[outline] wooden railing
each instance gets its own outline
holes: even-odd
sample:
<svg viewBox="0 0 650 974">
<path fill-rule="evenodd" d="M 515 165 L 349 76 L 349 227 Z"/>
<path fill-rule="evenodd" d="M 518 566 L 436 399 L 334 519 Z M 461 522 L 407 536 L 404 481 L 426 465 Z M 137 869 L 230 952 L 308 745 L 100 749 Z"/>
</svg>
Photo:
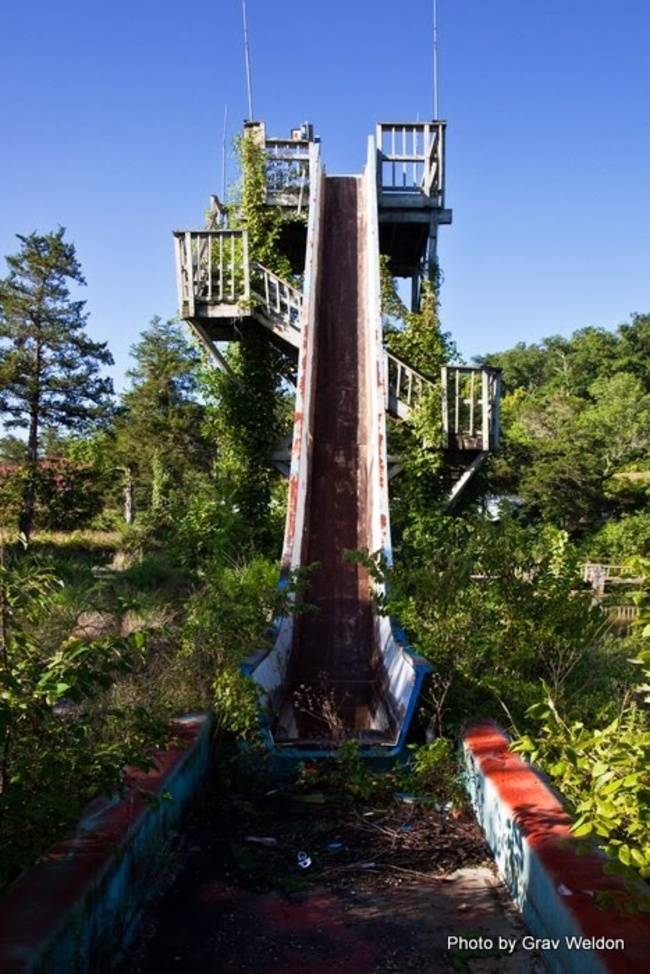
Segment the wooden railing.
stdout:
<svg viewBox="0 0 650 974">
<path fill-rule="evenodd" d="M 588 561 L 583 566 L 583 581 L 589 584 L 598 592 L 604 592 L 607 583 L 618 585 L 622 584 L 633 585 L 639 585 L 643 584 L 643 578 L 634 574 L 629 568 L 621 564 L 601 563 Z"/>
<path fill-rule="evenodd" d="M 265 140 L 266 157 L 267 202 L 278 205 L 295 206 L 299 213 L 307 206 L 309 197 L 310 163 L 310 142 L 306 140 L 276 139 Z"/>
<path fill-rule="evenodd" d="M 627 631 L 636 623 L 640 615 L 640 610 L 638 606 L 634 604 L 621 604 L 617 605 L 607 605 L 603 606 L 603 611 L 613 626 L 620 631 Z"/>
<path fill-rule="evenodd" d="M 302 303 L 302 295 L 300 290 L 286 282 L 257 262 L 251 262 L 250 291 L 254 307 L 261 308 L 269 320 L 278 322 L 297 331 L 300 331 L 300 319 Z"/>
<path fill-rule="evenodd" d="M 499 427 L 500 371 L 496 369 L 486 367 L 458 366 L 449 365 L 442 368 L 442 408 L 443 446 L 448 449 L 489 451 L 498 447 Z"/>
<path fill-rule="evenodd" d="M 242 230 L 199 230 L 175 232 L 175 241 L 180 314 L 186 318 L 223 316 L 261 313 L 271 324 L 278 324 L 299 332 L 302 297 L 300 290 L 280 278 L 257 262 L 249 261 L 248 233 Z"/>
<path fill-rule="evenodd" d="M 490 451 L 497 448 L 499 439 L 499 417 L 500 375 L 499 370 L 486 367 L 460 366 L 444 366 L 441 371 L 442 423 L 442 442 L 445 449 Z M 390 352 L 386 350 L 386 388 L 387 406 L 391 412 L 401 418 L 408 418 L 411 409 L 416 406 L 425 390 L 437 391 L 436 385 L 431 379 L 409 366 Z"/>
<path fill-rule="evenodd" d="M 248 242 L 246 232 L 239 230 L 192 230 L 174 232 L 178 292 L 181 314 L 190 318 L 195 316 L 197 303 L 220 305 L 237 305 L 248 300 L 250 295 L 248 268 Z"/>
<path fill-rule="evenodd" d="M 378 156 L 378 189 L 381 194 L 417 194 L 432 198 L 436 206 L 444 207 L 444 193 L 445 123 L 440 121 L 421 123 L 378 123 L 376 137 Z"/>
<path fill-rule="evenodd" d="M 390 411 L 401 418 L 407 418 L 410 411 L 417 403 L 422 396 L 423 390 L 428 389 L 434 390 L 435 386 L 429 379 L 409 366 L 387 350 L 385 350 L 386 368 L 386 404 Z"/>
</svg>

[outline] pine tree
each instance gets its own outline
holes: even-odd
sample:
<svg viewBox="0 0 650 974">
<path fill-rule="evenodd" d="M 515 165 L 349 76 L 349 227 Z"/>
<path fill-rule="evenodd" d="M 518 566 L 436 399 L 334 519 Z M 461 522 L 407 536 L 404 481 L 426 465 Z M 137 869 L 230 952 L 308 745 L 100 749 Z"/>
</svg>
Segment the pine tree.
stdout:
<svg viewBox="0 0 650 974">
<path fill-rule="evenodd" d="M 133 492 L 134 486 L 141 502 L 147 503 L 154 514 L 159 515 L 171 488 L 183 486 L 191 471 L 209 469 L 212 453 L 202 433 L 203 408 L 196 398 L 200 360 L 199 352 L 187 341 L 178 323 L 155 316 L 130 351 L 136 364 L 126 373 L 133 385 L 123 395 L 117 426 L 117 452 L 120 463 L 130 484 L 131 516 L 133 512 Z"/>
<path fill-rule="evenodd" d="M 0 281 L 0 405 L 5 427 L 27 429 L 25 457 L 27 471 L 18 528 L 28 539 L 32 530 L 36 500 L 39 451 L 43 432 L 47 430 L 73 430 L 77 433 L 87 431 L 103 421 L 110 410 L 113 381 L 99 375 L 100 367 L 114 363 L 106 343 L 92 341 L 85 331 L 88 316 L 85 310 L 85 302 L 71 298 L 69 284 L 86 285 L 74 246 L 64 239 L 65 228 L 46 234 L 17 235 L 21 245 L 19 252 L 6 258 L 10 274 Z"/>
</svg>

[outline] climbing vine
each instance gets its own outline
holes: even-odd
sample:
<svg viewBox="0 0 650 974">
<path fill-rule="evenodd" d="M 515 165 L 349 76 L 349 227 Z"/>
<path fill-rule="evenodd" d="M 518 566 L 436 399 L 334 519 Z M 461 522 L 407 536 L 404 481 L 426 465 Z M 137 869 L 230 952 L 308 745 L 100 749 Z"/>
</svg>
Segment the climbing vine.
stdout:
<svg viewBox="0 0 650 974">
<path fill-rule="evenodd" d="M 402 472 L 392 485 L 392 519 L 397 532 L 401 534 L 423 517 L 428 518 L 438 509 L 443 493 L 441 434 L 440 366 L 457 357 L 457 351 L 448 333 L 442 332 L 439 319 L 439 290 L 441 275 L 437 265 L 422 283 L 419 309 L 410 312 L 401 300 L 388 265 L 388 259 L 383 256 L 381 266 L 382 311 L 384 318 L 384 338 L 387 349 L 431 381 L 432 388 L 426 389 L 413 409 L 408 422 L 389 421 L 389 452 L 400 457 Z"/>
<path fill-rule="evenodd" d="M 226 354 L 229 370 L 204 375 L 204 383 L 208 396 L 216 408 L 209 410 L 210 432 L 218 443 L 217 481 L 222 496 L 227 498 L 231 524 L 230 550 L 277 554 L 282 507 L 277 498 L 285 496 L 270 462 L 270 454 L 290 425 L 289 397 L 285 394 L 282 381 L 291 367 L 287 356 L 272 344 L 267 333 L 252 324 L 242 328 L 240 339 Z M 236 145 L 241 171 L 238 199 L 229 207 L 229 223 L 232 228 L 246 229 L 248 235 L 250 260 L 258 262 L 284 279 L 291 278 L 291 265 L 279 246 L 283 218 L 278 208 L 266 206 L 266 160 L 264 146 L 250 130 L 238 139 Z"/>
<path fill-rule="evenodd" d="M 410 312 L 400 298 L 388 265 L 388 257 L 381 257 L 381 284 L 382 310 L 385 320 L 384 339 L 388 350 L 433 381 L 437 381 L 441 365 L 457 357 L 457 351 L 449 333 L 441 332 L 439 314 L 439 292 L 441 281 L 441 272 L 436 264 L 429 275 L 422 280 L 419 309 Z"/>
<path fill-rule="evenodd" d="M 249 245 L 249 257 L 286 280 L 291 280 L 293 272 L 290 262 L 280 247 L 280 237 L 287 218 L 283 214 L 280 207 L 266 206 L 267 176 L 265 147 L 254 132 L 249 131 L 238 137 L 235 144 L 241 172 L 238 199 L 231 208 L 231 226 L 247 230 Z"/>
</svg>

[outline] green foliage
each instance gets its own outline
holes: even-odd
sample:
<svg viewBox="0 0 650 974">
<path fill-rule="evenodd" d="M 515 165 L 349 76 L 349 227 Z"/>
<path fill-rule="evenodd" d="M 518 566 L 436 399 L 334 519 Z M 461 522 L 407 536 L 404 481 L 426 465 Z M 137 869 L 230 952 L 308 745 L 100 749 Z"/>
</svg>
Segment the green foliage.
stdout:
<svg viewBox="0 0 650 974">
<path fill-rule="evenodd" d="M 409 762 L 405 770 L 402 782 L 403 788 L 420 796 L 429 796 L 441 807 L 450 804 L 457 808 L 465 805 L 466 797 L 459 775 L 453 743 L 450 739 L 439 737 L 425 745 L 409 744 Z"/>
<path fill-rule="evenodd" d="M 337 797 L 357 804 L 392 801 L 396 794 L 405 793 L 413 795 L 416 799 L 436 804 L 442 809 L 449 805 L 459 808 L 465 804 L 465 798 L 458 772 L 453 743 L 449 739 L 440 738 L 426 745 L 409 744 L 407 762 L 403 765 L 396 765 L 393 769 L 377 772 L 363 759 L 358 741 L 348 740 L 339 747 L 332 758 L 303 766 L 301 780 L 312 788 L 319 788 Z"/>
<path fill-rule="evenodd" d="M 148 522 L 141 525 L 143 533 L 150 534 L 169 527 L 175 519 L 175 500 L 178 494 L 183 497 L 193 489 L 197 476 L 209 474 L 215 448 L 202 431 L 204 407 L 198 400 L 200 356 L 176 322 L 154 317 L 131 350 L 135 365 L 127 374 L 132 384 L 122 397 L 112 442 L 107 444 L 111 464 L 116 474 L 113 479 L 115 492 L 113 503 L 122 504 L 122 496 L 127 480 L 131 483 L 135 519 L 139 511 Z"/>
<path fill-rule="evenodd" d="M 409 312 L 399 297 L 386 257 L 381 258 L 381 294 L 385 344 L 388 350 L 429 379 L 434 387 L 425 391 L 413 408 L 408 422 L 389 420 L 388 429 L 389 453 L 399 456 L 402 469 L 399 476 L 391 485 L 391 514 L 393 527 L 398 537 L 417 512 L 423 516 L 439 509 L 444 494 L 443 461 L 441 446 L 441 400 L 440 367 L 458 355 L 449 335 L 440 331 L 439 302 L 440 272 L 436 266 L 431 277 L 422 282 L 420 308 Z"/>
<path fill-rule="evenodd" d="M 200 667 L 203 679 L 213 686 L 216 715 L 223 729 L 251 741 L 259 737 L 258 691 L 249 679 L 240 674 L 240 665 L 246 657 L 269 645 L 268 627 L 275 618 L 292 611 L 292 595 L 301 583 L 297 576 L 290 577 L 284 587 L 278 587 L 278 568 L 277 563 L 257 555 L 249 560 L 227 565 L 215 559 L 203 567 L 201 585 L 189 601 L 184 632 L 184 648 L 187 657 Z"/>
<path fill-rule="evenodd" d="M 266 205 L 267 176 L 265 147 L 255 133 L 249 131 L 237 139 L 236 148 L 241 170 L 241 181 L 239 199 L 230 212 L 230 223 L 234 228 L 242 227 L 247 230 L 249 243 L 249 259 L 256 261 L 286 280 L 291 280 L 292 268 L 280 245 L 280 237 L 285 219 L 280 208 Z"/>
<path fill-rule="evenodd" d="M 626 876 L 650 878 L 650 732 L 647 725 L 647 715 L 631 701 L 617 717 L 605 726 L 591 729 L 581 721 L 568 722 L 560 714 L 551 695 L 547 694 L 545 700 L 530 708 L 528 716 L 535 726 L 534 731 L 521 737 L 511 746 L 550 774 L 575 816 L 571 831 L 579 838 L 590 836 L 596 839 Z M 647 660 L 644 665 L 646 680 L 650 678 L 650 666 Z"/>
<path fill-rule="evenodd" d="M 579 592 L 579 554 L 564 534 L 549 526 L 541 530 L 507 518 L 497 524 L 468 516 L 461 520 L 440 514 L 425 521 L 418 518 L 396 559 L 395 567 L 390 573 L 375 563 L 374 570 L 386 579 L 389 595 L 380 601 L 380 610 L 401 619 L 415 651 L 431 661 L 434 669 L 428 692 L 429 717 L 439 737 L 456 729 L 469 715 L 493 715 L 502 700 L 515 721 L 520 720 L 529 705 L 539 699 L 539 680 L 546 679 L 555 693 L 570 709 L 590 707 L 596 711 L 615 704 L 609 660 L 613 652 L 601 610 L 593 605 L 591 592 Z M 622 680 L 626 669 L 616 653 L 615 666 Z"/>
<path fill-rule="evenodd" d="M 231 372 L 213 370 L 204 376 L 204 387 L 208 408 L 206 433 L 218 443 L 218 452 L 215 470 L 216 494 L 214 502 L 222 511 L 221 526 L 229 528 L 229 536 L 222 530 L 221 540 L 230 556 L 234 557 L 243 551 L 252 554 L 259 551 L 272 555 L 278 551 L 277 519 L 274 515 L 273 504 L 279 475 L 271 466 L 270 455 L 286 431 L 286 412 L 279 371 L 279 355 L 263 333 L 253 331 L 244 336 L 228 357 Z"/>
<path fill-rule="evenodd" d="M 103 498 L 103 485 L 93 465 L 73 462 L 64 457 L 53 457 L 49 456 L 38 461 L 34 479 L 36 486 L 36 502 L 34 512 L 34 523 L 36 528 L 70 530 L 86 524 L 101 510 Z M 0 523 L 8 528 L 15 524 L 22 508 L 26 482 L 32 474 L 26 465 L 0 465 Z"/>
<path fill-rule="evenodd" d="M 88 800 L 98 794 L 121 789 L 124 766 L 129 763 L 146 769 L 151 766 L 150 748 L 165 737 L 165 728 L 138 706 L 126 711 L 108 704 L 107 695 L 116 680 L 139 665 L 144 651 L 142 636 L 85 640 L 72 635 L 53 650 L 40 641 L 38 621 L 52 611 L 60 584 L 51 572 L 26 558 L 16 559 L 15 553 L 0 564 L 0 797 L 0 886 L 29 863 L 77 817 Z"/>
<path fill-rule="evenodd" d="M 307 764 L 302 767 L 299 780 L 310 787 L 324 790 L 340 799 L 356 803 L 363 803 L 370 800 L 381 801 L 389 800 L 396 786 L 395 780 L 391 774 L 374 772 L 362 759 L 358 741 L 349 740 L 341 744 L 331 759 Z"/>
<path fill-rule="evenodd" d="M 641 515 L 647 506 L 650 475 L 646 468 L 650 442 L 650 315 L 633 315 L 631 321 L 613 332 L 597 328 L 584 328 L 569 338 L 554 336 L 534 345 L 519 344 L 506 352 L 485 356 L 482 362 L 501 367 L 505 393 L 502 404 L 502 451 L 489 465 L 491 491 L 516 494 L 525 501 L 527 513 L 565 528 L 572 536 L 584 538 L 583 546 L 602 557 L 610 559 L 627 546 L 628 527 L 615 528 L 614 523 L 632 515 Z M 611 542 L 611 552 L 603 547 Z"/>
<path fill-rule="evenodd" d="M 439 269 L 435 268 L 431 277 L 422 281 L 420 301 L 420 307 L 414 311 L 409 311 L 400 299 L 388 267 L 387 258 L 383 257 L 381 265 L 381 297 L 385 326 L 384 330 L 385 344 L 389 351 L 432 380 L 438 382 L 440 366 L 457 357 L 457 352 L 449 334 L 441 332 L 439 316 L 439 292 L 441 277 Z"/>
<path fill-rule="evenodd" d="M 624 515 L 618 520 L 612 520 L 605 523 L 595 534 L 591 535 L 586 543 L 588 556 L 593 560 L 611 561 L 615 563 L 621 563 L 637 555 L 650 555 L 650 511 L 638 511 Z"/>
<path fill-rule="evenodd" d="M 85 302 L 72 299 L 68 283 L 85 284 L 74 246 L 64 240 L 64 228 L 45 235 L 18 236 L 22 247 L 17 254 L 8 257 L 9 275 L 0 282 L 0 406 L 6 428 L 22 428 L 27 430 L 26 460 L 28 471 L 23 493 L 20 530 L 28 537 L 31 531 L 38 488 L 37 468 L 42 432 L 48 429 L 89 429 L 105 420 L 111 404 L 112 384 L 110 379 L 99 377 L 100 367 L 114 363 L 106 344 L 92 341 L 84 331 L 87 320 Z"/>
<path fill-rule="evenodd" d="M 588 400 L 563 391 L 526 393 L 521 389 L 505 398 L 502 411 L 505 444 L 503 457 L 496 465 L 496 473 L 545 519 L 565 528 L 575 534 L 597 529 L 605 515 L 636 502 L 633 495 L 626 500 L 623 496 L 620 480 L 611 480 L 625 470 L 642 462 L 650 449 L 650 398 L 637 378 L 626 373 L 616 373 L 606 378 L 599 378 L 590 385 Z"/>
</svg>

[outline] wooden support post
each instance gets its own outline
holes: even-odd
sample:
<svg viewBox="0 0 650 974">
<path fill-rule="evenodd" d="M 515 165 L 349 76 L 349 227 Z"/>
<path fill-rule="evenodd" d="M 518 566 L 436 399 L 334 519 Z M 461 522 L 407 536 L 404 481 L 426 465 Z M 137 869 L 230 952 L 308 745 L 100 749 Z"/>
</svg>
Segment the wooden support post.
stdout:
<svg viewBox="0 0 650 974">
<path fill-rule="evenodd" d="M 470 438 L 474 436 L 475 389 L 475 373 L 473 370 L 470 375 L 469 413 L 469 432 Z"/>
<path fill-rule="evenodd" d="M 224 239 L 221 234 L 219 237 L 219 275 L 218 302 L 222 303 L 224 299 Z"/>
<path fill-rule="evenodd" d="M 212 253 L 213 243 L 213 239 L 209 236 L 207 239 L 208 261 L 208 281 L 207 298 L 210 303 L 213 299 L 213 257 Z"/>
<path fill-rule="evenodd" d="M 194 266 L 192 250 L 192 241 L 191 234 L 188 230 L 185 234 L 185 256 L 186 276 L 188 292 L 188 305 L 189 317 L 192 318 L 195 316 L 195 302 L 194 279 Z"/>
<path fill-rule="evenodd" d="M 448 450 L 449 444 L 449 421 L 448 398 L 448 369 L 446 365 L 441 368 L 442 425 L 442 432 L 443 448 Z"/>
<path fill-rule="evenodd" d="M 494 395 L 492 414 L 492 449 L 498 450 L 500 439 L 500 409 L 501 387 L 501 375 L 498 371 L 494 376 L 493 396 Z"/>
<path fill-rule="evenodd" d="M 182 239 L 177 233 L 174 237 L 174 245 L 176 272 L 179 312 L 182 317 L 185 297 L 184 272 L 182 258 Z"/>
<path fill-rule="evenodd" d="M 411 306 L 411 310 L 416 313 L 419 310 L 420 302 L 420 275 L 418 271 L 412 277 Z"/>
<path fill-rule="evenodd" d="M 482 447 L 483 451 L 489 451 L 490 447 L 490 431 L 489 427 L 490 411 L 489 379 L 489 375 L 486 370 L 482 370 L 481 376 L 482 396 Z"/>
<path fill-rule="evenodd" d="M 244 285 L 244 300 L 249 302 L 251 293 L 250 278 L 249 249 L 247 232 L 244 230 L 242 234 L 242 255 L 243 263 Z"/>
</svg>

